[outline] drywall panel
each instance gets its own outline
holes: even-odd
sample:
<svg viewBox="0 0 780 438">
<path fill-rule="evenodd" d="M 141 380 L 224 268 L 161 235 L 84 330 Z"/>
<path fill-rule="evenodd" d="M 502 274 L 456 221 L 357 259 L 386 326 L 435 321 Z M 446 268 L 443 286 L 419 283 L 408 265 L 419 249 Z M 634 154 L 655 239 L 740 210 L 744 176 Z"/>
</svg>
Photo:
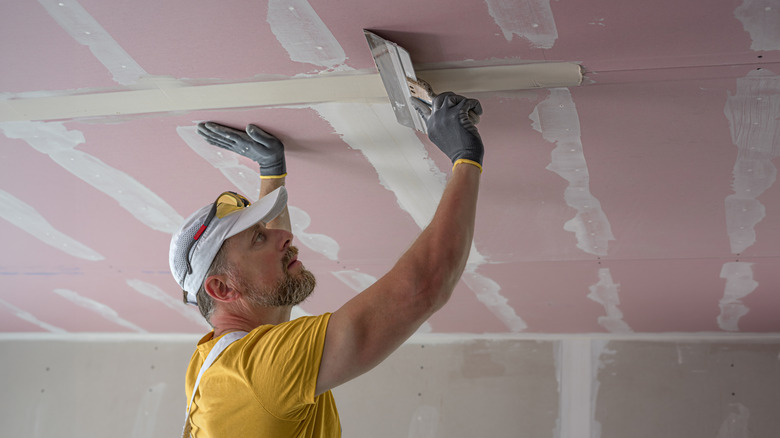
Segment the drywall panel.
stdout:
<svg viewBox="0 0 780 438">
<path fill-rule="evenodd" d="M 476 339 L 453 343 L 423 342 L 407 344 L 371 372 L 334 390 L 342 420 L 345 437 L 375 437 L 379 438 L 402 437 L 424 438 L 443 437 L 468 437 L 553 436 L 559 413 L 558 384 L 555 363 L 555 344 L 551 342 Z"/>
<path fill-rule="evenodd" d="M 672 437 L 704 437 L 735 438 L 776 436 L 780 428 L 780 394 L 777 390 L 780 385 L 780 344 L 743 342 L 650 342 L 612 341 L 604 346 L 599 357 L 598 379 L 599 383 L 595 406 L 595 421 L 600 425 L 602 438 L 630 436 L 636 438 L 665 436 Z"/>
<path fill-rule="evenodd" d="M 374 370 L 334 390 L 346 438 L 516 437 L 521 436 L 563 438 L 660 437 L 719 438 L 770 437 L 779 430 L 780 338 L 735 336 L 712 338 L 691 335 L 665 338 L 644 336 L 624 337 L 466 337 L 451 335 L 417 335 Z M 184 412 L 183 374 L 198 337 L 190 335 L 7 335 L 0 340 L 0 421 L 7 436 L 46 437 L 122 436 L 152 438 L 178 436 Z"/>
</svg>

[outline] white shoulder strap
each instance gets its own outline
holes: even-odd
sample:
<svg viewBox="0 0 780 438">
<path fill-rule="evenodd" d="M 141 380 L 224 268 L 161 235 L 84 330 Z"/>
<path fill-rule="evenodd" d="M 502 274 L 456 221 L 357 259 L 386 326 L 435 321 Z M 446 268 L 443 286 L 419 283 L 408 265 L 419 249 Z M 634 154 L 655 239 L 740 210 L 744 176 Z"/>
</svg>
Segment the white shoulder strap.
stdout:
<svg viewBox="0 0 780 438">
<path fill-rule="evenodd" d="M 213 347 L 202 365 L 192 391 L 192 394 L 187 409 L 183 434 L 183 438 L 189 438 L 191 431 L 191 425 L 189 420 L 190 408 L 199 385 L 199 383 L 204 373 L 214 362 L 222 352 L 226 348 L 235 341 L 241 338 L 247 334 L 247 332 L 239 331 L 231 332 L 223 336 Z"/>
</svg>

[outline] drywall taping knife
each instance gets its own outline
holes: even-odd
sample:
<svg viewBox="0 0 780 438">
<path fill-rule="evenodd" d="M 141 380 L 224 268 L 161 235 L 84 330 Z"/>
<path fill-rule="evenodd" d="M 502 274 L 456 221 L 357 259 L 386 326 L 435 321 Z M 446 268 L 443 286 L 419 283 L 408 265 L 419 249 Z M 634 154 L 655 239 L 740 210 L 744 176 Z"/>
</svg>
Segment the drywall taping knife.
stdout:
<svg viewBox="0 0 780 438">
<path fill-rule="evenodd" d="M 424 121 L 411 104 L 411 98 L 417 98 L 431 105 L 433 99 L 436 95 L 429 84 L 416 76 L 409 53 L 402 47 L 393 42 L 385 39 L 368 30 L 363 30 L 374 60 L 392 106 L 394 112 L 399 123 L 422 132 L 428 132 Z M 469 111 L 469 117 L 474 124 L 478 123 L 479 119 L 475 113 Z"/>
</svg>

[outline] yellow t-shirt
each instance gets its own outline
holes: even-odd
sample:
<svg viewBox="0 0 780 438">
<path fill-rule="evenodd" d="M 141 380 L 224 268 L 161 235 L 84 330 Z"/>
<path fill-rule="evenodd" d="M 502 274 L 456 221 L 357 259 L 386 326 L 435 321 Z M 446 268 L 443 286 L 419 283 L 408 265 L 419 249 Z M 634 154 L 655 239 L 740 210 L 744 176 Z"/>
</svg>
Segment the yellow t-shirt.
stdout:
<svg viewBox="0 0 780 438">
<path fill-rule="evenodd" d="M 326 438 L 340 437 L 340 423 L 333 395 L 328 391 L 315 398 L 316 384 L 330 313 L 318 316 L 304 317 L 274 326 L 268 325 L 258 327 L 226 348 L 202 377 L 190 411 L 193 438 L 285 437 Z M 204 360 L 219 338 L 213 339 L 213 331 L 200 340 L 190 362 L 186 377 L 187 401 L 191 396 L 193 386 Z"/>
</svg>

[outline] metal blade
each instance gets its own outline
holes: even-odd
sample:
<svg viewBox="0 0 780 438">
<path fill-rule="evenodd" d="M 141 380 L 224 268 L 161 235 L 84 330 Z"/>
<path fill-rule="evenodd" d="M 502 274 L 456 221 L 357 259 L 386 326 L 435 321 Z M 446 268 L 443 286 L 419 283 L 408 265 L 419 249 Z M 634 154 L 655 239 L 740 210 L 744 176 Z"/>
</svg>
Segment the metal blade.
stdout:
<svg viewBox="0 0 780 438">
<path fill-rule="evenodd" d="M 417 80 L 409 53 L 403 48 L 394 43 L 379 36 L 368 30 L 364 30 L 374 60 L 392 106 L 394 112 L 399 123 L 422 132 L 426 132 L 426 125 L 421 117 L 411 105 L 412 98 L 406 78 Z"/>
</svg>

